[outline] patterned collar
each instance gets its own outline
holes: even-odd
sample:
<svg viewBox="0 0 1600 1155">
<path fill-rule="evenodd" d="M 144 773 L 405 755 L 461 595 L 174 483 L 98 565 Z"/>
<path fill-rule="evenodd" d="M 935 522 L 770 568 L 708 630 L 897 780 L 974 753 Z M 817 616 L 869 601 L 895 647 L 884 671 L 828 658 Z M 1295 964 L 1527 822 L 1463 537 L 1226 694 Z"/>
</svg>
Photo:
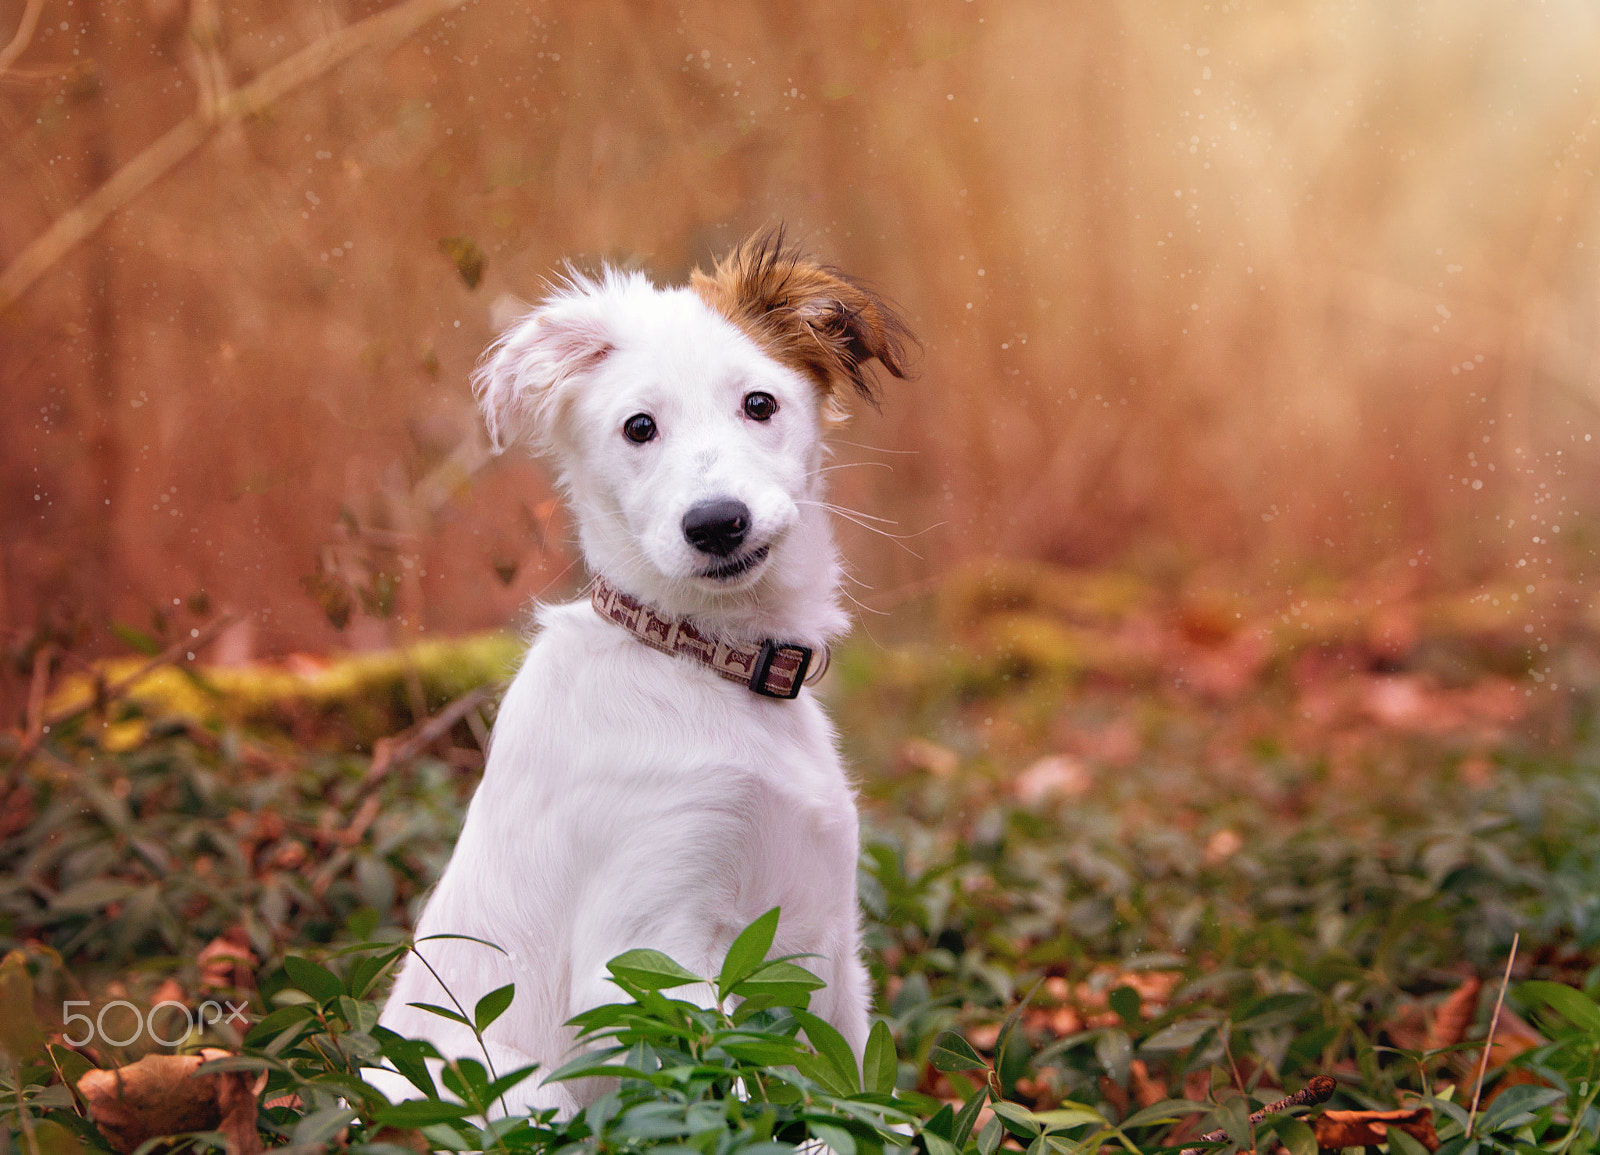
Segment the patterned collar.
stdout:
<svg viewBox="0 0 1600 1155">
<path fill-rule="evenodd" d="M 660 651 L 699 662 L 726 679 L 742 683 L 759 696 L 780 699 L 796 699 L 807 677 L 813 658 L 813 649 L 796 644 L 764 640 L 756 644 L 739 643 L 703 633 L 687 619 L 663 616 L 659 611 L 622 591 L 598 575 L 592 582 L 591 601 L 599 615 L 625 628 L 638 639 Z M 823 662 L 813 674 L 818 678 L 827 667 L 827 651 L 823 650 Z"/>
</svg>

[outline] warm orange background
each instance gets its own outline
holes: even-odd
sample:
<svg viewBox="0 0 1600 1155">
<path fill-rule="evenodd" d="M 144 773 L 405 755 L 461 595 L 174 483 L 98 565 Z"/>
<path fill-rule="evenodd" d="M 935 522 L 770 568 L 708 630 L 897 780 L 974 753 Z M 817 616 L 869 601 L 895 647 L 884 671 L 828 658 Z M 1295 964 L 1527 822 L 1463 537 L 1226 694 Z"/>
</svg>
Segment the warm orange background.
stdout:
<svg viewBox="0 0 1600 1155">
<path fill-rule="evenodd" d="M 675 281 L 753 228 L 780 219 L 811 249 L 897 298 L 925 343 L 918 377 L 845 432 L 835 493 L 844 505 L 896 520 L 906 543 L 844 527 L 866 601 L 886 603 L 964 557 L 990 552 L 1181 573 L 1208 566 L 1260 584 L 1416 561 L 1424 580 L 1462 585 L 1514 568 L 1581 575 L 1594 537 L 1599 329 L 1595 171 L 1600 164 L 1600 12 L 1587 0 L 1264 2 L 905 0 L 747 4 L 476 0 L 400 42 L 359 53 L 244 121 L 223 125 L 0 311 L 0 616 L 14 657 L 47 634 L 94 646 L 111 619 L 169 634 L 226 607 L 248 616 L 224 658 L 505 624 L 538 592 L 567 593 L 579 575 L 538 465 L 485 457 L 466 377 L 515 296 L 530 300 L 560 262 L 626 261 Z M 0 79 L 0 266 L 219 89 L 236 90 L 282 60 L 389 7 L 360 0 L 45 0 L 33 38 Z M 483 281 L 471 290 L 440 241 L 466 237 L 485 253 Z M 0 40 L 19 26 L 27 4 L 0 0 Z"/>
</svg>

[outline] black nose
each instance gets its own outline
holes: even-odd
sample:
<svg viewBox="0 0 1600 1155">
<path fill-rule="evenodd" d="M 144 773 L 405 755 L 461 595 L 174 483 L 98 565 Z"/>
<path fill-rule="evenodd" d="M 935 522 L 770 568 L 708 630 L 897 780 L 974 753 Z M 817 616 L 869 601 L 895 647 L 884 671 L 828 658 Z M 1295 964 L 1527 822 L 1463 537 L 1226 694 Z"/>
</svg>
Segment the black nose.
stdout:
<svg viewBox="0 0 1600 1155">
<path fill-rule="evenodd" d="M 701 503 L 692 507 L 685 515 L 682 522 L 684 535 L 688 542 L 701 552 L 720 557 L 728 556 L 743 542 L 750 525 L 750 511 L 744 503 L 731 499 L 721 499 Z"/>
</svg>

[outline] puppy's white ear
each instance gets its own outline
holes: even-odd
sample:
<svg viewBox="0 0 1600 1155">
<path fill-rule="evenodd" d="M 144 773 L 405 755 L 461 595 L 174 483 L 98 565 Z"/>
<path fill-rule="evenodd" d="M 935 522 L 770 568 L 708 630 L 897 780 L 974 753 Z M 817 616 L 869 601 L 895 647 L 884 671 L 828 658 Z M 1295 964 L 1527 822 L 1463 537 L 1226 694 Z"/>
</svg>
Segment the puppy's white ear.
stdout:
<svg viewBox="0 0 1600 1155">
<path fill-rule="evenodd" d="M 495 453 L 525 440 L 538 454 L 552 450 L 563 403 L 576 379 L 598 366 L 614 348 L 602 303 L 593 284 L 575 278 L 573 284 L 512 324 L 486 352 L 473 377 L 473 385 Z"/>
</svg>

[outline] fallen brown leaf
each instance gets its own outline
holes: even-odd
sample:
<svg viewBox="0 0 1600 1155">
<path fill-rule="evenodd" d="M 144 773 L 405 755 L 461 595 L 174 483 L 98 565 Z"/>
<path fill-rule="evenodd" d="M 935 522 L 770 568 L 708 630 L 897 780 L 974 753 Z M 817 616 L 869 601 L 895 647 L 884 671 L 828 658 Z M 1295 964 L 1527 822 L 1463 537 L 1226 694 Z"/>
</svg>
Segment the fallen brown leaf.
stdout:
<svg viewBox="0 0 1600 1155">
<path fill-rule="evenodd" d="M 1160 1080 L 1150 1075 L 1147 1065 L 1142 1059 L 1132 1059 L 1129 1064 L 1129 1081 L 1133 1096 L 1141 1108 L 1147 1108 L 1168 1098 L 1166 1085 Z"/>
<path fill-rule="evenodd" d="M 1431 1112 L 1426 1106 L 1392 1111 L 1353 1111 L 1327 1110 L 1311 1122 L 1320 1149 L 1332 1149 L 1381 1145 L 1387 1143 L 1387 1132 L 1390 1127 L 1403 1131 L 1414 1138 L 1430 1152 L 1438 1150 L 1439 1144 Z"/>
<path fill-rule="evenodd" d="M 386 1126 L 379 1129 L 368 1142 L 380 1144 L 390 1144 L 408 1148 L 422 1155 L 427 1155 L 432 1149 L 428 1141 L 419 1130 L 398 1128 Z"/>
<path fill-rule="evenodd" d="M 235 925 L 199 951 L 196 960 L 200 970 L 200 985 L 202 989 L 212 990 L 249 987 L 254 985 L 252 969 L 256 961 L 243 928 Z"/>
<path fill-rule="evenodd" d="M 1453 1046 L 1463 1040 L 1473 1020 L 1482 984 L 1480 979 L 1475 976 L 1467 979 L 1439 1006 L 1429 1026 L 1425 1047 L 1431 1050 Z"/>
<path fill-rule="evenodd" d="M 1124 1117 L 1130 1113 L 1131 1101 L 1128 1091 L 1109 1077 L 1103 1075 L 1098 1078 L 1099 1087 L 1102 1097 L 1115 1108 L 1119 1116 Z"/>
<path fill-rule="evenodd" d="M 229 1138 L 234 1155 L 257 1155 L 261 1151 L 256 1121 L 256 1100 L 266 1076 L 243 1071 L 197 1076 L 194 1071 L 205 1061 L 229 1057 L 229 1052 L 208 1048 L 195 1055 L 149 1055 L 122 1068 L 88 1071 L 76 1083 L 98 1129 L 115 1151 L 128 1155 L 149 1138 L 199 1130 L 220 1130 Z"/>
</svg>

